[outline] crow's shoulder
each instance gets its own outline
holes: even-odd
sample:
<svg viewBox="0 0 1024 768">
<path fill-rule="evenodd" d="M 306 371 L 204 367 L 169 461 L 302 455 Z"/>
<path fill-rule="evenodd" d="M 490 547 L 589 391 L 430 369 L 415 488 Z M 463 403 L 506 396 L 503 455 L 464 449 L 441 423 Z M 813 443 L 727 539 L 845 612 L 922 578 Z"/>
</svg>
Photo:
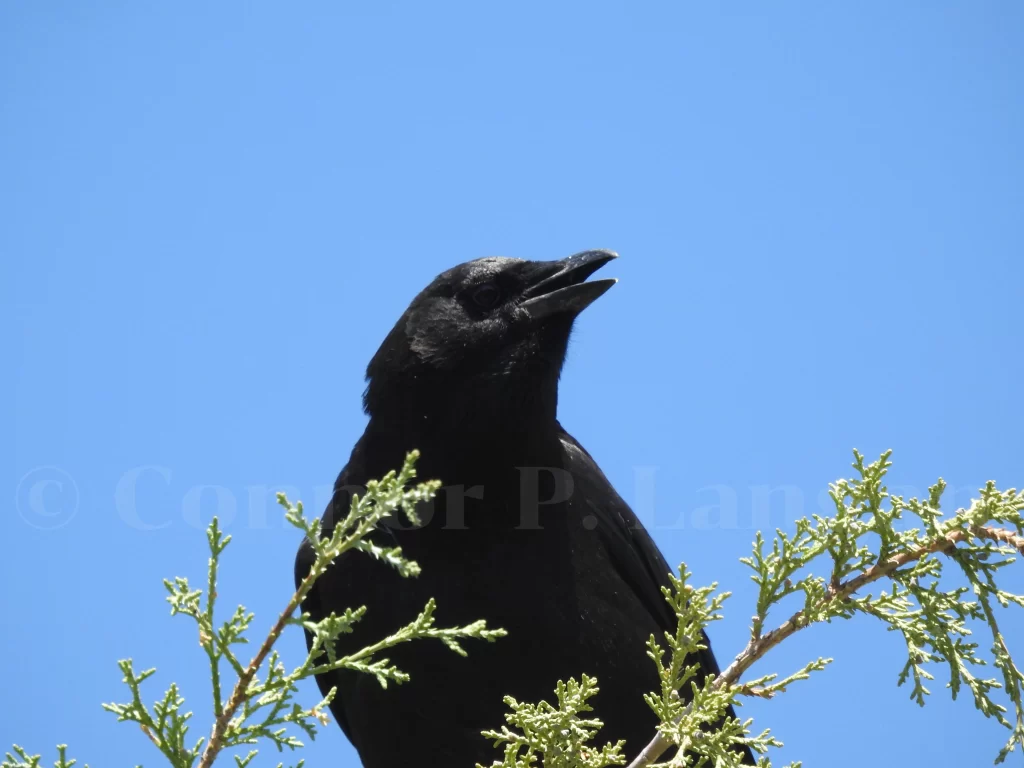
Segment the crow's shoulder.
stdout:
<svg viewBox="0 0 1024 768">
<path fill-rule="evenodd" d="M 670 586 L 669 574 L 673 572 L 653 539 L 634 512 L 615 490 L 593 458 L 580 444 L 559 425 L 560 439 L 565 453 L 566 465 L 574 480 L 573 498 L 585 505 L 599 522 L 595 530 L 601 538 L 609 554 L 610 559 L 623 579 L 664 631 L 674 633 L 677 625 L 676 617 L 664 597 L 661 588 Z M 704 641 L 707 648 L 700 653 L 702 668 L 707 673 L 719 674 L 719 666 L 710 648 L 710 643 L 705 634 Z M 580 514 L 588 513 L 581 508 Z"/>
</svg>

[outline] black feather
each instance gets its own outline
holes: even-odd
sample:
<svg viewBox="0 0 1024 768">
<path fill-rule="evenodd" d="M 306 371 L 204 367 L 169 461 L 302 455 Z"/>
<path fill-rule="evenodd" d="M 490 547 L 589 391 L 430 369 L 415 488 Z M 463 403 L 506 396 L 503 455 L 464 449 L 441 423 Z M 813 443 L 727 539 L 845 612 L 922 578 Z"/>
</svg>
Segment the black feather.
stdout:
<svg viewBox="0 0 1024 768">
<path fill-rule="evenodd" d="M 412 621 L 430 596 L 437 599 L 437 623 L 450 626 L 481 619 L 510 633 L 494 644 L 468 643 L 469 658 L 461 658 L 439 644 L 420 641 L 393 649 L 388 657 L 411 676 L 411 682 L 383 690 L 372 677 L 344 671 L 319 677 L 320 690 L 339 689 L 331 710 L 367 768 L 418 764 L 458 766 L 489 764 L 498 754 L 479 732 L 504 724 L 503 694 L 527 701 L 550 699 L 556 681 L 587 674 L 597 677 L 601 691 L 594 701 L 604 740 L 626 739 L 628 752 L 637 752 L 655 733 L 656 719 L 641 697 L 660 686 L 646 651 L 647 638 L 675 630 L 675 617 L 660 592 L 671 569 L 647 532 L 589 455 L 557 422 L 558 382 L 574 317 L 609 287 L 612 281 L 583 281 L 615 255 L 594 250 L 555 263 L 483 258 L 444 272 L 413 301 L 370 363 L 364 405 L 371 419 L 335 484 L 335 494 L 322 520 L 326 530 L 347 510 L 351 492 L 401 464 L 407 451 L 419 448 L 419 477 L 440 479 L 444 487 L 419 528 L 390 527 L 373 534 L 389 544 L 397 543 L 423 567 L 420 578 L 405 579 L 360 552 L 346 555 L 317 582 L 303 606 L 316 619 L 349 606 L 367 605 L 368 611 L 353 633 L 340 637 L 338 653 L 352 652 Z M 296 559 L 296 582 L 307 574 L 313 557 L 304 543 Z M 718 673 L 710 648 L 700 658 L 704 671 Z"/>
</svg>

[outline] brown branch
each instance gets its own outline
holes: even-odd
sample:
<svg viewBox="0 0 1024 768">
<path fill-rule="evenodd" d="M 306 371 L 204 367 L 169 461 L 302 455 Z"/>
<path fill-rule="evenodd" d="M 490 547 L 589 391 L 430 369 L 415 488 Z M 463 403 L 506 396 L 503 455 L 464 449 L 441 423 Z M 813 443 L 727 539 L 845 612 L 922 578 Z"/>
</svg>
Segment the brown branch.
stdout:
<svg viewBox="0 0 1024 768">
<path fill-rule="evenodd" d="M 143 723 L 140 723 L 140 728 L 143 732 L 152 742 L 157 748 L 163 750 L 161 742 L 147 725 Z"/>
<path fill-rule="evenodd" d="M 248 688 L 286 626 L 290 618 L 299 607 L 326 566 L 321 562 L 319 553 L 317 559 L 281 614 L 246 669 L 242 673 L 221 713 L 217 716 L 208 742 L 197 768 L 210 768 L 223 746 L 223 739 L 233 716 L 248 696 Z M 331 562 L 348 550 L 373 527 L 372 517 L 367 516 L 358 521 L 355 531 L 335 543 L 333 536 L 327 546 L 335 552 L 326 562 Z"/>
<path fill-rule="evenodd" d="M 223 746 L 224 735 L 236 711 L 247 698 L 247 689 L 282 633 L 289 619 L 299 606 L 315 580 L 312 569 L 300 585 L 279 617 L 255 655 L 236 683 L 228 700 L 215 722 L 210 738 L 203 752 L 198 768 L 210 768 Z"/>
<path fill-rule="evenodd" d="M 923 547 L 905 552 L 873 565 L 858 576 L 829 589 L 825 596 L 814 606 L 814 613 L 818 613 L 822 607 L 836 600 L 844 600 L 861 588 L 890 574 L 897 570 L 930 554 L 949 551 L 958 543 L 969 541 L 972 536 L 1011 545 L 1024 555 L 1024 539 L 1008 530 L 986 526 L 972 526 L 969 531 L 957 530 Z M 742 674 L 774 647 L 799 630 L 813 623 L 807 619 L 805 610 L 800 610 L 775 629 L 750 640 L 745 648 L 733 661 L 710 685 L 715 689 L 735 685 Z M 671 746 L 671 742 L 659 732 L 626 768 L 645 768 L 653 763 Z M 756 688 L 743 692 L 758 695 Z"/>
<path fill-rule="evenodd" d="M 1008 530 L 1001 528 L 994 528 L 987 526 L 973 526 L 970 531 L 979 538 L 985 538 L 1012 546 L 1022 555 L 1024 555 L 1024 538 Z"/>
<path fill-rule="evenodd" d="M 765 687 L 753 686 L 746 684 L 741 684 L 736 687 L 736 690 L 739 694 L 754 697 L 758 697 L 771 700 L 778 691 Z"/>
</svg>

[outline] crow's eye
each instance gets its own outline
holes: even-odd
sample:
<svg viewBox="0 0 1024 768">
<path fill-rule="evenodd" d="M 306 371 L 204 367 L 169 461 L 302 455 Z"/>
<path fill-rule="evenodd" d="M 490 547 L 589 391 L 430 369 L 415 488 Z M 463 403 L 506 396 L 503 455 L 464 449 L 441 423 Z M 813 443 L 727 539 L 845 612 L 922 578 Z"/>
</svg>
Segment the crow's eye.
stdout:
<svg viewBox="0 0 1024 768">
<path fill-rule="evenodd" d="M 471 296 L 474 303 L 479 307 L 483 309 L 491 309 L 501 300 L 501 292 L 498 287 L 491 283 L 485 283 L 473 289 Z"/>
</svg>

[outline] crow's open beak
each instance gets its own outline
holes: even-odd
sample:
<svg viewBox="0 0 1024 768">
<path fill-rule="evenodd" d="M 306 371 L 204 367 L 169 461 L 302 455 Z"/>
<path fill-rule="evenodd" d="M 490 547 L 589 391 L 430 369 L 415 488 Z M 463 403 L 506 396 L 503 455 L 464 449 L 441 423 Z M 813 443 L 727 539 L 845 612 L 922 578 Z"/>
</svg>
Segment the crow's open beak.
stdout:
<svg viewBox="0 0 1024 768">
<path fill-rule="evenodd" d="M 589 276 L 610 261 L 617 258 L 617 254 L 607 250 L 591 250 L 579 253 L 557 262 L 551 263 L 554 272 L 545 271 L 546 275 L 538 282 L 528 287 L 524 292 L 525 301 L 519 306 L 532 320 L 537 321 L 556 314 L 567 314 L 574 316 L 581 312 L 618 281 L 613 278 L 585 282 Z"/>
</svg>

